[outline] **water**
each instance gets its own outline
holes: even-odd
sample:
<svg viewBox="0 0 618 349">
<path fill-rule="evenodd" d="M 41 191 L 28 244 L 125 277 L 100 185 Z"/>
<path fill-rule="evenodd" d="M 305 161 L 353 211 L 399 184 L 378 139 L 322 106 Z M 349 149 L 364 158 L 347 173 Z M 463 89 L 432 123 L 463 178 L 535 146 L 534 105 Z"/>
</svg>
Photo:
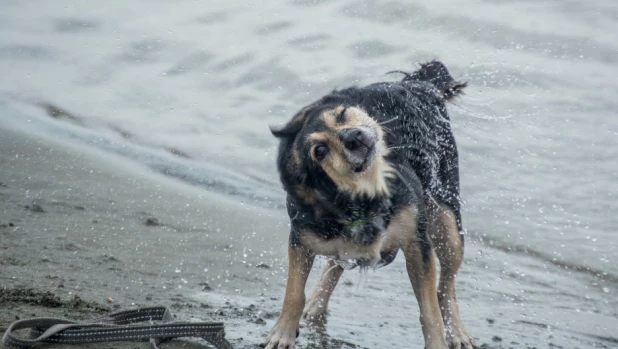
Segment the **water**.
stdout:
<svg viewBox="0 0 618 349">
<path fill-rule="evenodd" d="M 616 258 L 618 217 L 615 213 L 618 194 L 618 109 L 616 81 L 618 74 L 618 4 L 614 1 L 432 1 L 290 1 L 254 5 L 241 1 L 210 2 L 182 1 L 107 1 L 97 6 L 87 2 L 58 1 L 50 2 L 3 1 L 0 9 L 0 120 L 22 128 L 44 130 L 50 134 L 122 154 L 166 175 L 278 210 L 284 201 L 274 166 L 276 142 L 267 125 L 284 123 L 296 110 L 334 88 L 395 78 L 383 74 L 393 69 L 414 69 L 414 63 L 436 58 L 445 62 L 455 77 L 469 82 L 468 94 L 451 106 L 450 110 L 461 153 L 463 196 L 465 200 L 464 221 L 471 236 L 503 249 L 528 253 L 552 262 L 618 277 Z M 77 121 L 52 120 L 39 105 L 48 102 L 78 117 Z"/>
</svg>

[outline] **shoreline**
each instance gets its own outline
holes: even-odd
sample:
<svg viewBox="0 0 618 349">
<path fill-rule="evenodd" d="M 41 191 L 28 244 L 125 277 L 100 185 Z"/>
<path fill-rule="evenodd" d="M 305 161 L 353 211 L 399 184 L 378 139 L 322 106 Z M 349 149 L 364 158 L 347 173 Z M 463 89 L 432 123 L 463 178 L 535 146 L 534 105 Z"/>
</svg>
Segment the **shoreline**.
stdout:
<svg viewBox="0 0 618 349">
<path fill-rule="evenodd" d="M 288 221 L 284 213 L 255 207 L 155 174 L 116 155 L 15 130 L 0 128 L 0 183 L 0 305 L 10 311 L 0 316 L 0 327 L 3 331 L 16 317 L 51 316 L 87 318 L 96 313 L 86 306 L 72 307 L 76 296 L 86 304 L 112 310 L 154 305 L 170 306 L 181 320 L 225 321 L 228 339 L 238 348 L 253 348 L 269 330 L 277 317 L 284 288 L 287 268 L 286 252 Z M 484 245 L 475 233 L 467 239 L 466 254 L 457 285 L 464 324 L 485 348 L 554 347 L 613 347 L 618 341 L 612 329 L 618 327 L 618 301 L 615 296 L 616 283 L 558 267 L 541 260 Z M 367 273 L 347 272 L 333 297 L 328 324 L 322 329 L 310 327 L 302 320 L 298 348 L 340 348 L 392 346 L 402 343 L 422 345 L 417 306 L 404 270 L 402 258 L 398 258 L 390 267 Z M 59 299 L 57 308 L 23 298 L 23 303 L 3 296 L 21 289 L 28 290 L 34 299 L 49 292 Z M 112 344 L 91 344 L 90 348 L 147 347 L 143 344 L 121 342 Z M 322 259 L 314 266 L 306 293 L 310 292 L 323 264 Z M 197 342 L 178 340 L 166 346 L 202 346 Z"/>
</svg>

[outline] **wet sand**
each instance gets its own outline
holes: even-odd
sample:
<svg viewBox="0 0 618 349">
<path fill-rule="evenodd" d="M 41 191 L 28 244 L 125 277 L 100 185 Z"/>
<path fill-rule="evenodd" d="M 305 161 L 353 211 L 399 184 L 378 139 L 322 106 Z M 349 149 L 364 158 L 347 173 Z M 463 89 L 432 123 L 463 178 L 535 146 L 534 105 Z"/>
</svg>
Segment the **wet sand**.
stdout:
<svg viewBox="0 0 618 349">
<path fill-rule="evenodd" d="M 282 213 L 263 211 L 167 179 L 131 165 L 123 159 L 100 152 L 60 145 L 51 140 L 41 140 L 3 129 L 0 133 L 1 150 L 0 193 L 0 288 L 3 292 L 23 288 L 37 294 L 50 292 L 62 301 L 53 307 L 27 299 L 23 303 L 11 298 L 0 298 L 7 312 L 0 312 L 0 327 L 4 328 L 17 317 L 73 315 L 82 318 L 91 313 L 90 309 L 74 309 L 68 305 L 75 295 L 110 310 L 161 304 L 176 310 L 194 307 L 201 310 L 194 313 L 206 317 L 210 309 L 227 308 L 223 302 L 210 304 L 207 299 L 199 302 L 187 297 L 202 290 L 224 294 L 234 290 L 264 287 L 272 265 L 279 262 L 285 253 L 284 244 L 271 244 L 279 238 L 286 242 L 285 231 L 287 224 Z M 268 255 L 253 253 L 267 250 Z"/>
<path fill-rule="evenodd" d="M 284 212 L 255 207 L 172 180 L 115 155 L 50 138 L 45 135 L 0 128 L 0 309 L 0 331 L 16 319 L 37 316 L 50 316 L 85 319 L 103 312 L 142 306 L 162 305 L 171 307 L 180 320 L 226 321 L 228 338 L 237 348 L 253 348 L 265 336 L 278 315 L 286 277 L 286 248 L 288 223 Z M 485 348 L 618 348 L 618 301 L 615 295 L 617 284 L 604 276 L 570 270 L 526 255 L 492 248 L 490 240 L 482 240 L 483 232 L 469 232 L 465 261 L 457 283 L 463 319 L 469 330 Z M 331 302 L 330 313 L 326 326 L 310 326 L 303 321 L 298 346 L 302 348 L 351 348 L 422 347 L 418 309 L 402 261 L 399 257 L 391 266 L 364 274 L 354 271 L 346 273 Z M 90 348 L 148 348 L 146 343 L 119 343 L 82 346 Z M 199 347 L 204 344 L 180 339 L 165 347 Z M 309 285 L 314 285 L 318 270 L 325 263 L 321 261 L 314 268 Z"/>
</svg>

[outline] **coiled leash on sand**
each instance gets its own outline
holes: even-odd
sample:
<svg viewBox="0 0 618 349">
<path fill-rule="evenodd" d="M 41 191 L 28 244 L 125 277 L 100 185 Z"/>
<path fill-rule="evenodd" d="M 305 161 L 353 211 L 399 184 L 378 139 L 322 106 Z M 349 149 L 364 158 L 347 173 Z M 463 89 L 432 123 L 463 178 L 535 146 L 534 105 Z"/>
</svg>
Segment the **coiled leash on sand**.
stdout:
<svg viewBox="0 0 618 349">
<path fill-rule="evenodd" d="M 158 349 L 158 344 L 171 339 L 181 337 L 200 337 L 218 349 L 234 349 L 225 338 L 224 324 L 216 322 L 186 322 L 174 321 L 174 317 L 167 307 L 148 307 L 139 309 L 116 312 L 106 316 L 79 323 L 63 319 L 53 318 L 35 318 L 16 321 L 9 326 L 2 339 L 2 343 L 7 347 L 22 348 L 29 348 L 36 344 L 41 342 L 63 344 L 79 344 L 99 342 L 145 340 L 149 339 L 154 349 Z M 30 339 L 23 339 L 14 335 L 14 331 L 30 328 Z M 150 324 L 142 325 L 134 325 L 140 322 L 150 322 Z M 155 325 L 152 321 L 160 321 L 161 323 Z"/>
</svg>

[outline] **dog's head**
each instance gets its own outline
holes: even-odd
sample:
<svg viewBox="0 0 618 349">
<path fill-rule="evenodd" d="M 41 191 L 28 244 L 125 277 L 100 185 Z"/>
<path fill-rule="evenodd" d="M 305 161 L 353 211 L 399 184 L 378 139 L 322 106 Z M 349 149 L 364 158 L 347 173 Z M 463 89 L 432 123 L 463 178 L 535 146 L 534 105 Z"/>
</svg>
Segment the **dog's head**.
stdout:
<svg viewBox="0 0 618 349">
<path fill-rule="evenodd" d="M 333 192 L 346 193 L 353 197 L 372 197 L 388 194 L 386 179 L 389 174 L 390 168 L 384 159 L 388 152 L 381 126 L 360 107 L 336 102 L 321 100 L 304 108 L 298 113 L 282 128 L 271 128 L 272 133 L 281 140 L 278 163 L 282 181 L 287 192 L 293 191 L 310 205 L 315 200 L 315 196 L 332 197 Z"/>
</svg>

